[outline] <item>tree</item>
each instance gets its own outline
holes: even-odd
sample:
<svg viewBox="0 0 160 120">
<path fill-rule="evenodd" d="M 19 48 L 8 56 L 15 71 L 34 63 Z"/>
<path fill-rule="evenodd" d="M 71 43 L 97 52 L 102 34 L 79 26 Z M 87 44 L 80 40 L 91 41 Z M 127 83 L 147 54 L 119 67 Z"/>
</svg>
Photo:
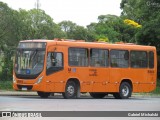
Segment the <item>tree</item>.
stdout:
<svg viewBox="0 0 160 120">
<path fill-rule="evenodd" d="M 42 10 L 38 9 L 33 9 L 28 11 L 20 9 L 20 11 L 19 11 L 22 23 L 21 30 L 22 31 L 20 36 L 23 37 L 20 39 L 52 39 L 63 36 L 63 33 L 58 25 L 53 22 L 53 19 Z"/>
<path fill-rule="evenodd" d="M 64 31 L 65 35 L 65 38 L 72 39 L 73 39 L 74 34 L 73 36 L 73 30 L 74 32 L 77 26 L 76 23 L 71 22 L 73 21 L 65 21 L 67 20 L 60 22 L 59 25 L 62 31 Z"/>
<path fill-rule="evenodd" d="M 89 41 L 93 40 L 93 34 L 88 31 L 87 29 L 82 26 L 78 26 L 77 24 L 72 22 L 73 21 L 63 21 L 59 23 L 59 25 L 61 28 L 61 30 L 65 32 L 65 38 L 70 39 L 72 39 L 81 40 L 79 39 Z"/>
<path fill-rule="evenodd" d="M 76 26 L 77 26 L 76 23 L 71 22 L 73 21 L 67 21 L 65 20 L 61 22 L 60 21 L 59 25 L 64 32 L 70 32 L 74 30 L 75 30 Z"/>
<path fill-rule="evenodd" d="M 13 10 L 7 6 L 7 4 L 0 2 L 0 19 L 1 17 L 0 22 L 0 44 L 1 42 L 0 47 L 0 48 L 3 52 L 3 46 L 5 45 L 10 46 L 14 46 L 18 39 L 16 32 L 18 23 L 17 12 L 18 11 Z"/>
<path fill-rule="evenodd" d="M 159 0 L 122 0 L 121 5 L 122 13 L 122 17 L 126 18 L 131 19 L 141 24 L 142 26 L 141 30 L 139 31 L 135 34 L 136 40 L 139 44 L 150 45 L 156 46 L 159 51 L 160 49 L 160 37 L 159 32 L 160 34 L 160 28 L 157 26 L 160 26 L 160 14 L 159 10 L 160 2 Z"/>
<path fill-rule="evenodd" d="M 73 39 L 82 40 L 88 40 L 88 33 L 86 29 L 84 27 L 80 26 L 76 26 L 75 30 L 72 31 L 73 35 L 73 37 L 72 35 Z"/>
<path fill-rule="evenodd" d="M 92 37 L 94 38 L 98 41 L 99 40 L 104 39 L 108 41 L 113 42 L 118 41 L 118 38 L 117 40 L 119 33 L 115 31 L 113 26 L 114 24 L 114 22 L 117 18 L 117 16 L 111 15 L 101 15 L 99 16 L 98 17 L 98 21 L 100 22 L 96 23 L 91 23 L 91 24 L 87 26 L 89 32 L 93 34 L 96 34 Z"/>
<path fill-rule="evenodd" d="M 0 80 L 5 79 L 3 80 L 7 80 L 11 78 L 12 74 L 13 62 L 12 63 L 13 50 L 16 46 L 18 42 L 18 38 L 17 32 L 19 24 L 18 19 L 18 12 L 14 10 L 13 10 L 7 6 L 7 4 L 0 2 L 0 52 L 1 50 L 0 58 L 2 63 L 0 63 L 1 71 Z"/>
<path fill-rule="evenodd" d="M 120 17 L 113 15 L 101 15 L 99 16 L 98 17 L 99 22 L 97 23 L 92 23 L 89 25 L 87 27 L 90 32 L 90 33 L 94 33 L 97 36 L 95 37 L 97 40 L 102 39 L 107 39 L 107 41 L 115 43 L 114 42 L 124 41 L 122 42 L 136 42 L 135 38 L 135 34 L 137 30 L 137 29 L 132 26 L 129 25 L 125 23 L 122 17 Z"/>
</svg>

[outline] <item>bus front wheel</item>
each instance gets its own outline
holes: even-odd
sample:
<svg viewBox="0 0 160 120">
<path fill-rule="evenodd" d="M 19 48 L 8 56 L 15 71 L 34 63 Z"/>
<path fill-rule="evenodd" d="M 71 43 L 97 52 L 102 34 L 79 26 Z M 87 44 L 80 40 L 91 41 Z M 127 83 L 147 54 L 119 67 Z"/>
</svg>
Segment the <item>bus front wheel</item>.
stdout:
<svg viewBox="0 0 160 120">
<path fill-rule="evenodd" d="M 65 92 L 63 93 L 62 94 L 65 99 L 69 99 L 76 98 L 77 94 L 77 86 L 75 82 L 73 81 L 68 81 L 66 85 Z"/>
<path fill-rule="evenodd" d="M 131 96 L 132 92 L 132 90 L 131 85 L 127 82 L 122 82 L 119 89 L 119 93 L 113 93 L 113 96 L 117 99 L 127 99 Z"/>
<path fill-rule="evenodd" d="M 49 92 L 42 92 L 38 91 L 37 94 L 42 98 L 47 98 L 51 95 L 50 94 Z"/>
</svg>

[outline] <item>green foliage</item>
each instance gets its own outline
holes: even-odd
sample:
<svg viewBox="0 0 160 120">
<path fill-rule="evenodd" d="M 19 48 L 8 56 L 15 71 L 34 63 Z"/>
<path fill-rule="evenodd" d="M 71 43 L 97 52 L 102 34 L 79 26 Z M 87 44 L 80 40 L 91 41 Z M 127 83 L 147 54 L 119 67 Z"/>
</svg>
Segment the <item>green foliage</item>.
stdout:
<svg viewBox="0 0 160 120">
<path fill-rule="evenodd" d="M 88 31 L 88 30 L 81 26 L 79 26 L 71 21 L 63 21 L 59 23 L 59 27 L 60 25 L 62 32 L 63 30 L 65 34 L 65 38 L 69 39 L 84 40 L 91 41 L 89 40 L 93 39 L 93 34 Z"/>
<path fill-rule="evenodd" d="M 12 70 L 13 66 L 12 59 L 11 59 L 13 55 L 12 50 L 13 49 L 16 47 L 19 40 L 17 39 L 19 38 L 17 34 L 18 26 L 18 16 L 17 18 L 18 12 L 14 10 L 13 10 L 7 6 L 7 4 L 0 2 L 0 63 L 0 80 L 10 80 L 12 77 Z"/>
<path fill-rule="evenodd" d="M 25 39 L 53 39 L 58 37 L 59 38 L 61 37 L 63 33 L 60 28 L 57 24 L 53 22 L 53 19 L 42 10 L 38 9 L 33 9 L 28 11 L 20 9 L 19 12 L 20 19 L 21 23 L 20 32 L 21 30 L 19 37 L 20 35 L 22 40 Z"/>
<path fill-rule="evenodd" d="M 12 78 L 13 64 L 13 57 L 12 59 L 13 51 L 11 49 L 7 48 L 5 48 L 4 52 L 5 50 L 3 57 L 1 57 L 1 62 L 4 64 L 1 64 L 0 79 L 1 80 L 11 80 Z"/>
<path fill-rule="evenodd" d="M 18 20 L 17 15 L 17 11 L 13 10 L 7 6 L 7 4 L 0 2 L 0 44 L 1 42 L 0 46 L 0 50 L 3 49 L 3 46 L 6 45 L 14 46 L 17 41 L 18 37 L 17 36 L 17 30 L 16 32 L 17 28 Z"/>
<path fill-rule="evenodd" d="M 0 90 L 13 90 L 12 83 L 13 85 L 12 81 L 0 81 Z"/>
<path fill-rule="evenodd" d="M 160 6 L 160 1 L 158 0 L 122 0 L 121 5 L 122 13 L 122 17 L 125 18 L 131 19 L 141 24 L 142 26 L 142 27 L 135 35 L 136 41 L 140 44 L 156 46 L 159 51 L 160 49 L 160 34 L 159 36 L 160 30 L 160 14 L 159 10 Z"/>
<path fill-rule="evenodd" d="M 76 26 L 75 30 L 73 32 L 73 39 L 77 39 L 78 40 L 79 39 L 84 40 L 88 40 L 88 36 L 87 31 L 84 27 L 80 26 Z"/>
<path fill-rule="evenodd" d="M 160 80 L 158 78 L 157 83 L 156 89 L 151 93 L 156 94 L 160 94 Z"/>
<path fill-rule="evenodd" d="M 91 23 L 91 24 L 87 26 L 89 32 L 93 33 L 97 36 L 95 38 L 96 40 L 100 38 L 101 38 L 101 36 L 105 37 L 109 39 L 109 42 L 113 42 L 112 43 L 121 41 L 126 42 L 132 42 L 136 43 L 135 34 L 139 29 L 136 28 L 132 26 L 127 25 L 129 24 L 124 23 L 124 19 L 121 17 L 120 17 L 113 15 L 102 15 L 98 16 L 98 18 L 99 22 L 97 23 Z"/>
<path fill-rule="evenodd" d="M 98 35 L 100 36 L 97 36 L 97 41 L 102 42 L 109 42 L 109 40 L 106 36 L 102 35 Z"/>
</svg>

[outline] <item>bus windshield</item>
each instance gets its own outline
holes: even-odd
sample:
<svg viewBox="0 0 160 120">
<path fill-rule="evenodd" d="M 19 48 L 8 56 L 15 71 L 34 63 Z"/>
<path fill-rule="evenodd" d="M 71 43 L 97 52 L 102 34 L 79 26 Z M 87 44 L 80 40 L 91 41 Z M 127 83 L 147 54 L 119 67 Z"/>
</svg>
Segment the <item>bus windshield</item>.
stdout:
<svg viewBox="0 0 160 120">
<path fill-rule="evenodd" d="M 42 72 L 44 65 L 44 61 L 45 53 L 46 43 L 44 42 L 20 42 L 18 46 L 15 60 L 14 69 L 15 73 L 17 78 L 24 79 L 34 79 Z"/>
<path fill-rule="evenodd" d="M 16 74 L 23 75 L 36 75 L 41 73 L 43 69 L 44 64 L 44 60 L 45 52 L 44 50 L 29 50 L 19 49 L 21 50 L 17 50 L 17 54 L 15 62 L 15 70 Z"/>
</svg>

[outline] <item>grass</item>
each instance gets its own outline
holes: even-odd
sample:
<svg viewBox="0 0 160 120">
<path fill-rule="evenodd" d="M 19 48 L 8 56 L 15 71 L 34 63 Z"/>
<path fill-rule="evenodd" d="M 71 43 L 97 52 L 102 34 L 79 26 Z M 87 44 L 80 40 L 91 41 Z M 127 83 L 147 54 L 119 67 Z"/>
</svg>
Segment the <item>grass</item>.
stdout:
<svg viewBox="0 0 160 120">
<path fill-rule="evenodd" d="M 159 94 L 160 96 L 160 79 L 157 79 L 157 85 L 156 89 L 151 93 L 153 94 Z"/>
<path fill-rule="evenodd" d="M 12 83 L 14 82 L 10 81 L 0 81 L 0 90 L 13 90 Z"/>
</svg>

